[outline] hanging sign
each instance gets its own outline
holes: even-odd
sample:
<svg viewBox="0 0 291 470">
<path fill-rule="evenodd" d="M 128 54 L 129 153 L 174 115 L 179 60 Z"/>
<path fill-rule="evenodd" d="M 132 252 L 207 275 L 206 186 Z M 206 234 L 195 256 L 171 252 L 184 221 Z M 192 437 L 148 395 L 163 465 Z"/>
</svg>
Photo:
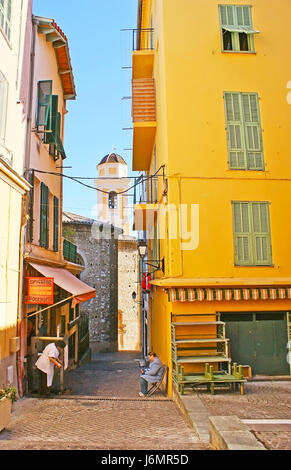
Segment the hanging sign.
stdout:
<svg viewBox="0 0 291 470">
<path fill-rule="evenodd" d="M 54 278 L 36 277 L 27 277 L 27 300 L 24 302 L 27 304 L 39 304 L 50 305 L 54 303 Z"/>
<path fill-rule="evenodd" d="M 142 289 L 147 292 L 150 292 L 151 288 L 151 274 L 149 273 L 143 273 L 142 284 Z"/>
</svg>

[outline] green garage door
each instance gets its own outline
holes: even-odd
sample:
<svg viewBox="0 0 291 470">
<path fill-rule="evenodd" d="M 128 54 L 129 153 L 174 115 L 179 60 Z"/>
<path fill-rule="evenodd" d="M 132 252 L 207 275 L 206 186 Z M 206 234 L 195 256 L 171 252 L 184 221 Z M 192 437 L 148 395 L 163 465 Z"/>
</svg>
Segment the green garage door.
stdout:
<svg viewBox="0 0 291 470">
<path fill-rule="evenodd" d="M 247 313 L 227 313 L 221 314 L 221 320 L 226 323 L 226 337 L 230 339 L 230 353 L 232 361 L 241 364 L 251 365 L 253 374 L 264 375 L 290 375 L 290 369 L 287 360 L 287 324 L 286 313 L 278 312 L 257 312 L 251 313 Z"/>
</svg>

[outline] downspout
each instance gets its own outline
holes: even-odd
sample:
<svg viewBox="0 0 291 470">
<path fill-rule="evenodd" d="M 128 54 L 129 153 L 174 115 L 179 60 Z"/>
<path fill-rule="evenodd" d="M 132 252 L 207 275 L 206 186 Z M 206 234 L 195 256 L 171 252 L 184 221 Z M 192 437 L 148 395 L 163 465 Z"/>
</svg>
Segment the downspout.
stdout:
<svg viewBox="0 0 291 470">
<path fill-rule="evenodd" d="M 32 21 L 33 25 L 32 32 L 31 57 L 30 70 L 30 80 L 28 102 L 28 114 L 27 121 L 26 138 L 25 161 L 24 174 L 26 177 L 30 166 L 30 157 L 31 139 L 32 117 L 32 110 L 33 92 L 34 82 L 35 60 L 35 55 L 36 35 L 37 31 L 38 21 L 33 17 Z"/>
<path fill-rule="evenodd" d="M 24 214 L 26 203 L 26 196 L 24 196 L 22 206 L 22 221 L 20 230 L 19 253 L 19 261 L 18 298 L 18 306 L 17 331 L 17 335 L 20 339 L 20 348 L 17 354 L 17 367 L 18 389 L 19 397 L 23 397 L 23 349 L 24 345 L 22 327 L 22 301 L 23 279 L 23 260 L 24 238 L 24 230 L 26 226 L 29 216 L 26 214 Z"/>
</svg>

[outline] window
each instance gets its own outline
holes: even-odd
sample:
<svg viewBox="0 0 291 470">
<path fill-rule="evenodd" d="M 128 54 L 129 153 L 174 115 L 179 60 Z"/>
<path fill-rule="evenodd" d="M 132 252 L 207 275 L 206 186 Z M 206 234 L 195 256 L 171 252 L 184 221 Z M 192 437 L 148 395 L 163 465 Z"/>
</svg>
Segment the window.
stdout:
<svg viewBox="0 0 291 470">
<path fill-rule="evenodd" d="M 61 138 L 61 115 L 58 111 L 58 95 L 52 95 L 52 81 L 48 81 L 40 81 L 38 84 L 38 103 L 37 120 L 36 125 L 38 132 L 44 143 L 49 144 L 49 152 L 56 161 L 61 155 L 61 159 L 65 159 L 66 157 Z"/>
<path fill-rule="evenodd" d="M 219 5 L 220 18 L 220 22 L 222 37 L 222 47 L 224 52 L 254 52 L 254 45 L 253 34 L 260 32 L 253 28 L 252 23 L 251 6 L 223 5 Z"/>
<path fill-rule="evenodd" d="M 5 137 L 6 119 L 7 107 L 8 87 L 8 83 L 7 81 L 1 72 L 0 73 L 0 142 L 2 141 L 3 142 Z M 0 1 L 0 6 L 1 4 L 1 0 Z"/>
<path fill-rule="evenodd" d="M 41 192 L 40 199 L 40 246 L 47 248 L 48 248 L 49 244 L 49 191 L 47 186 L 43 183 L 41 183 L 41 189 L 40 187 Z"/>
<path fill-rule="evenodd" d="M 269 202 L 233 202 L 234 243 L 235 249 L 235 265 L 240 266 L 244 265 L 249 266 L 272 265 L 271 240 L 270 229 L 269 206 Z"/>
<path fill-rule="evenodd" d="M 108 206 L 110 209 L 114 209 L 117 208 L 117 193 L 112 191 L 112 192 L 109 193 L 108 200 Z"/>
<path fill-rule="evenodd" d="M 230 169 L 259 170 L 264 170 L 264 161 L 261 124 L 258 97 L 257 93 L 239 93 L 227 92 L 224 94 L 225 104 L 228 150 L 229 157 L 228 159 Z"/>
<path fill-rule="evenodd" d="M 53 248 L 55 252 L 59 251 L 59 200 L 55 195 L 53 199 L 54 203 L 54 227 L 53 238 L 54 236 L 53 244 Z"/>
<path fill-rule="evenodd" d="M 10 42 L 11 30 L 11 18 L 12 0 L 0 0 L 0 26 L 5 35 Z"/>
</svg>

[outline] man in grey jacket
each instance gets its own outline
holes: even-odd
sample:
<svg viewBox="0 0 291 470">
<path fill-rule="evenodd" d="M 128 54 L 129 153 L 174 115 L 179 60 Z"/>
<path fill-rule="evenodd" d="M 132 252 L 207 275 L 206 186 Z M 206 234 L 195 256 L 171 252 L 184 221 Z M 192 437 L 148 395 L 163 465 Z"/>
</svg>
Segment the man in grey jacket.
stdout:
<svg viewBox="0 0 291 470">
<path fill-rule="evenodd" d="M 140 397 L 145 397 L 147 393 L 148 389 L 148 383 L 152 384 L 157 382 L 161 379 L 162 375 L 162 363 L 157 356 L 155 352 L 149 352 L 148 357 L 150 363 L 148 368 L 142 369 L 141 368 L 140 383 L 141 390 L 139 394 Z"/>
</svg>

